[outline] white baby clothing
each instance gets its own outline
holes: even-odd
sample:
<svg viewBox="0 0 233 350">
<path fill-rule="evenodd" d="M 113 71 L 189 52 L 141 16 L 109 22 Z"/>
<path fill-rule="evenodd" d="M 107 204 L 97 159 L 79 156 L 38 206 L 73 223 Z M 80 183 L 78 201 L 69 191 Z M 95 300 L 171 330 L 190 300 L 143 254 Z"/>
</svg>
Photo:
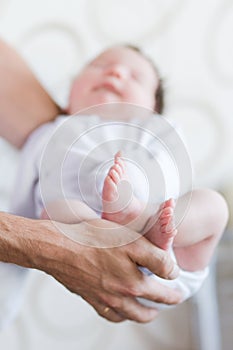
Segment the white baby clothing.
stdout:
<svg viewBox="0 0 233 350">
<path fill-rule="evenodd" d="M 144 122 L 132 119 L 131 123 L 113 122 L 107 122 L 96 116 L 82 116 L 74 117 L 60 116 L 53 122 L 42 126 L 32 133 L 23 149 L 21 165 L 15 190 L 17 194 L 17 200 L 13 202 L 12 211 L 16 214 L 34 218 L 40 216 L 44 204 L 54 200 L 67 198 L 82 200 L 97 212 L 101 212 L 101 196 L 104 178 L 113 162 L 114 155 L 118 150 L 122 150 L 129 172 L 132 176 L 132 181 L 135 195 L 142 200 L 156 201 L 160 202 L 169 197 L 175 198 L 181 193 L 185 193 L 190 185 L 187 181 L 185 166 L 183 176 L 186 180 L 181 183 L 180 175 L 177 170 L 176 158 L 179 153 L 172 143 L 177 141 L 172 140 L 172 131 L 178 139 L 174 127 L 170 126 L 170 130 L 163 136 L 164 130 L 157 131 L 158 117 L 153 117 Z M 169 145 L 166 141 L 171 139 L 171 148 L 167 151 Z M 160 125 L 161 130 L 167 128 L 167 125 Z"/>
</svg>

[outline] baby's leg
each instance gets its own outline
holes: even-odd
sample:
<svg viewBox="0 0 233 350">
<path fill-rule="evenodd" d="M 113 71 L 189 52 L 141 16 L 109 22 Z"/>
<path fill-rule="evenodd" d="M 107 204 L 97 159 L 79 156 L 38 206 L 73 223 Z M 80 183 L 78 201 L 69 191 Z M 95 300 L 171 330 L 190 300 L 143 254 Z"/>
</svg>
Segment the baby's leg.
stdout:
<svg viewBox="0 0 233 350">
<path fill-rule="evenodd" d="M 149 231 L 147 234 L 149 239 L 156 245 L 163 249 L 168 249 L 172 243 L 174 237 L 176 233 L 173 222 L 174 206 L 174 201 L 169 200 L 159 206 L 157 205 L 146 206 L 143 202 L 139 201 L 133 194 L 128 202 L 124 192 L 119 193 L 119 184 L 123 181 L 127 181 L 130 185 L 130 181 L 125 164 L 119 151 L 115 156 L 114 164 L 110 169 L 108 174 L 104 182 L 102 197 L 103 201 L 103 209 L 102 218 L 118 223 L 122 225 L 127 225 L 129 228 L 137 230 L 137 232 L 145 232 L 148 226 Z M 125 191 L 127 196 L 130 194 Z"/>
<path fill-rule="evenodd" d="M 71 199 L 73 200 L 59 200 L 51 202 L 46 204 L 46 209 L 42 210 L 41 219 L 49 219 L 60 222 L 70 224 L 76 224 L 83 221 L 86 221 L 98 218 L 97 214 L 84 203 L 80 201 Z"/>
<path fill-rule="evenodd" d="M 180 225 L 178 222 L 177 234 L 174 240 L 174 250 L 179 266 L 184 269 L 191 271 L 200 270 L 206 267 L 209 263 L 215 248 L 226 226 L 228 219 L 228 207 L 223 197 L 218 193 L 212 190 L 206 189 L 193 190 L 190 204 L 188 211 Z M 184 207 L 184 204 L 188 202 L 189 193 L 178 199 L 175 212 L 176 216 L 180 218 Z"/>
</svg>

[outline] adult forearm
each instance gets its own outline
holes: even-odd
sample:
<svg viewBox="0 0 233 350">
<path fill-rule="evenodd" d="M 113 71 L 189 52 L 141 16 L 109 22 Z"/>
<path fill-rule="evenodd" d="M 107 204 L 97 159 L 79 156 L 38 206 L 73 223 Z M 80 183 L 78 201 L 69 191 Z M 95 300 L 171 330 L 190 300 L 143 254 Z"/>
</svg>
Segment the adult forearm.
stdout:
<svg viewBox="0 0 233 350">
<path fill-rule="evenodd" d="M 51 241 L 53 245 L 57 238 L 56 233 L 47 227 L 46 222 L 27 219 L 6 213 L 0 212 L 0 261 L 12 263 L 27 267 L 34 268 L 39 266 L 36 265 L 42 265 L 41 258 L 41 250 L 45 248 L 47 242 Z M 44 245 L 42 249 L 42 241 Z"/>
<path fill-rule="evenodd" d="M 5 138 L 14 145 L 18 147 L 21 147 L 32 130 L 33 130 L 41 124 L 50 121 L 59 114 L 59 108 L 40 84 L 32 72 L 22 58 L 17 53 L 14 49 L 7 45 L 4 41 L 0 39 L 0 109 L 0 136 Z"/>
</svg>

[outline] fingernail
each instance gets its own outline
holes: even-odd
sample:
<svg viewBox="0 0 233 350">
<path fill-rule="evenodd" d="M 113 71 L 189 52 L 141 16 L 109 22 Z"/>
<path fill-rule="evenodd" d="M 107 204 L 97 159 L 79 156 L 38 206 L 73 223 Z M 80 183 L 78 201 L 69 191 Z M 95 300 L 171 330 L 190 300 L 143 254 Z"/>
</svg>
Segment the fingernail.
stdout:
<svg viewBox="0 0 233 350">
<path fill-rule="evenodd" d="M 180 272 L 180 270 L 178 266 L 178 265 L 175 264 L 173 269 L 170 274 L 169 273 L 168 279 L 174 279 L 178 277 Z"/>
</svg>

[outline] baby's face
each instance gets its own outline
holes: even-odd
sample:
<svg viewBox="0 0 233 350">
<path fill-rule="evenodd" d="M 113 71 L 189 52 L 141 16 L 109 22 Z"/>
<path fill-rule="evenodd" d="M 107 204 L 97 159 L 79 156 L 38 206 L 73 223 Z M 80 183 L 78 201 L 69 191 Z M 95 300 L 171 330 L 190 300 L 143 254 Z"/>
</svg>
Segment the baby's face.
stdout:
<svg viewBox="0 0 233 350">
<path fill-rule="evenodd" d="M 139 53 L 128 48 L 122 47 L 117 47 L 108 50 L 102 53 L 83 69 L 74 82 L 71 91 L 68 109 L 68 114 L 74 114 L 81 110 L 98 104 L 114 102 L 126 102 L 142 106 L 153 110 L 155 106 L 155 94 L 158 84 L 158 77 L 151 63 Z"/>
</svg>

